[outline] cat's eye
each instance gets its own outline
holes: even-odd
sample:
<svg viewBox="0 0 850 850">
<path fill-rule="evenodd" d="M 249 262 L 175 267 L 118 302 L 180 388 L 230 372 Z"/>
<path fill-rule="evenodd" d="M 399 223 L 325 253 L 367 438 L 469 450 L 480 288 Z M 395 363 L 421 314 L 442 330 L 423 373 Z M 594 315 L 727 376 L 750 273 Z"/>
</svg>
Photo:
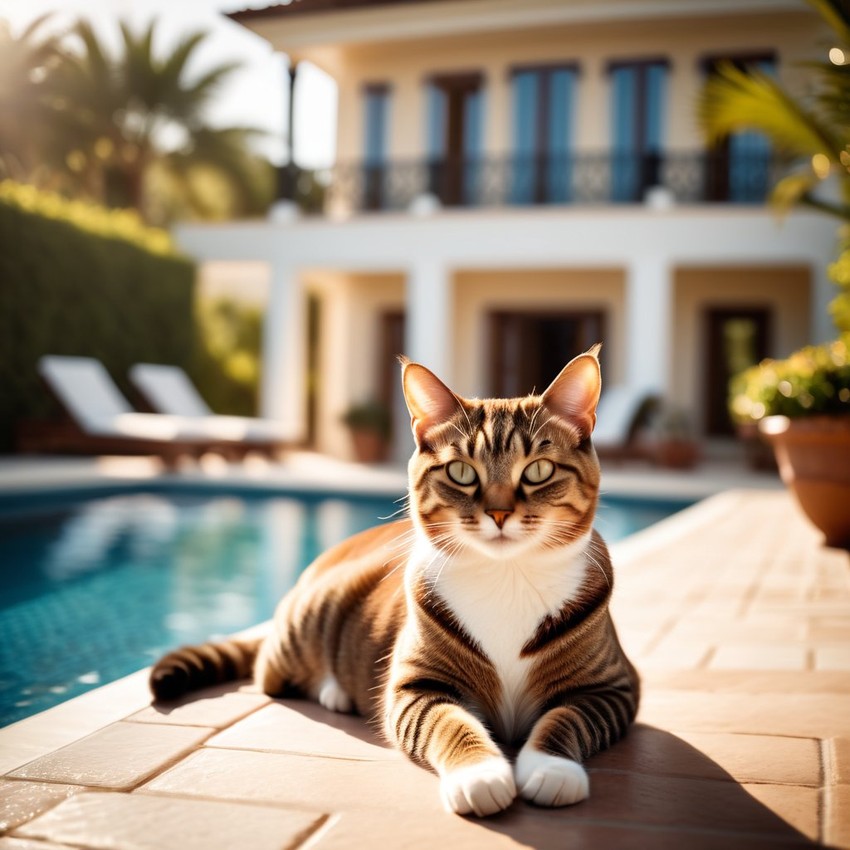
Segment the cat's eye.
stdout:
<svg viewBox="0 0 850 850">
<path fill-rule="evenodd" d="M 455 461 L 448 464 L 446 470 L 450 479 L 456 483 L 463 486 L 468 486 L 474 483 L 477 479 L 477 474 L 471 465 L 465 462 L 459 461 Z"/>
<path fill-rule="evenodd" d="M 527 483 L 534 484 L 539 484 L 545 482 L 553 475 L 555 467 L 551 461 L 545 459 L 541 459 L 533 462 L 526 467 L 523 472 L 523 478 Z"/>
</svg>

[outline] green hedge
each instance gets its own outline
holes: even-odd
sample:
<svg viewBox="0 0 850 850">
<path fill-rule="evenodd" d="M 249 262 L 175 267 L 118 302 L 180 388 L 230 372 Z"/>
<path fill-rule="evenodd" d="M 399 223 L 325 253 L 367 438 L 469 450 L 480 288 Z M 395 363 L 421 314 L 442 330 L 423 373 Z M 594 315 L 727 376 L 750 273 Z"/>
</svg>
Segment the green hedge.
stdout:
<svg viewBox="0 0 850 850">
<path fill-rule="evenodd" d="M 194 373 L 197 356 L 194 313 L 194 264 L 175 253 L 166 233 L 145 228 L 129 213 L 100 210 L 10 183 L 0 184 L 0 450 L 9 451 L 13 446 L 15 422 L 25 418 L 47 418 L 57 411 L 36 372 L 37 360 L 45 353 L 92 356 L 101 360 L 123 391 L 133 399 L 126 372 L 135 362 L 148 361 L 178 364 Z"/>
</svg>

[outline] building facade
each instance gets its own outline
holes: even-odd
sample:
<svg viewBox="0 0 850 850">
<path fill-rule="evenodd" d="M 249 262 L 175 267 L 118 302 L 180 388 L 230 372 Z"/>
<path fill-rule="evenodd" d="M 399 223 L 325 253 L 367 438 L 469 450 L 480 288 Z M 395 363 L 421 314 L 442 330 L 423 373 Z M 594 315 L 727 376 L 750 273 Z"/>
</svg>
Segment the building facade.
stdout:
<svg viewBox="0 0 850 850">
<path fill-rule="evenodd" d="M 284 203 L 268 221 L 185 227 L 178 234 L 183 247 L 202 260 L 264 261 L 271 275 L 264 344 L 263 413 L 288 421 L 295 440 L 309 435 L 318 449 L 345 457 L 351 446 L 340 416 L 350 405 L 377 398 L 395 411 L 397 457 L 409 449 L 394 357 L 401 352 L 428 366 L 464 396 L 521 395 L 544 387 L 571 356 L 602 340 L 604 383 L 655 393 L 688 412 L 697 432 L 712 437 L 730 433 L 724 398 L 730 372 L 765 356 L 783 356 L 803 344 L 830 338 L 828 266 L 836 252 L 835 225 L 824 217 L 796 212 L 780 221 L 764 202 L 780 166 L 766 141 L 755 133 L 739 133 L 715 151 L 706 151 L 696 120 L 697 97 L 704 80 L 724 61 L 775 75 L 793 90 L 805 87 L 797 62 L 815 57 L 824 33 L 805 3 L 787 0 L 467 0 L 304 0 L 231 15 L 299 62 L 309 60 L 333 75 L 339 87 L 338 164 L 323 174 L 282 169 Z"/>
</svg>

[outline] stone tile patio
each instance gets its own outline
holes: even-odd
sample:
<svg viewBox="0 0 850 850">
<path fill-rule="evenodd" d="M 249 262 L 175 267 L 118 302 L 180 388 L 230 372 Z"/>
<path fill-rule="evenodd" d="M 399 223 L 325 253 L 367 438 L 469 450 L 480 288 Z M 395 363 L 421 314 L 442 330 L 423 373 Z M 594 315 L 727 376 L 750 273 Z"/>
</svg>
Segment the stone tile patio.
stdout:
<svg viewBox="0 0 850 850">
<path fill-rule="evenodd" d="M 482 820 L 446 815 L 439 806 L 436 778 L 385 747 L 361 719 L 330 714 L 307 702 L 269 700 L 244 683 L 209 691 L 176 707 L 149 705 L 142 673 L 0 731 L 0 850 L 224 848 L 474 848 L 772 848 L 824 845 L 850 848 L 850 559 L 847 552 L 825 548 L 784 492 L 733 491 L 718 495 L 613 547 L 618 579 L 613 610 L 625 646 L 644 675 L 644 698 L 638 722 L 626 740 L 589 762 L 592 798 L 570 809 L 543 810 L 518 802 L 500 816 Z"/>
</svg>

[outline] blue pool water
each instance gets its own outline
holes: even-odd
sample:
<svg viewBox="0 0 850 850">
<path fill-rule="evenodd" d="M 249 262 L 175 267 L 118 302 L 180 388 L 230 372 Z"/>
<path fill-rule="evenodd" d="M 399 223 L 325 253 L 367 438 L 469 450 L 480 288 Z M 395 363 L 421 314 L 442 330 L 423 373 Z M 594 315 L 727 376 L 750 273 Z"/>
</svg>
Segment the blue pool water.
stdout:
<svg viewBox="0 0 850 850">
<path fill-rule="evenodd" d="M 388 518 L 399 507 L 388 499 L 237 495 L 144 492 L 107 495 L 99 498 L 69 498 L 0 506 L 0 727 L 146 666 L 165 651 L 181 644 L 226 635 L 267 619 L 300 572 L 318 553 L 349 535 Z M 601 507 L 596 527 L 611 542 L 667 516 L 682 505 L 609 501 Z"/>
</svg>

